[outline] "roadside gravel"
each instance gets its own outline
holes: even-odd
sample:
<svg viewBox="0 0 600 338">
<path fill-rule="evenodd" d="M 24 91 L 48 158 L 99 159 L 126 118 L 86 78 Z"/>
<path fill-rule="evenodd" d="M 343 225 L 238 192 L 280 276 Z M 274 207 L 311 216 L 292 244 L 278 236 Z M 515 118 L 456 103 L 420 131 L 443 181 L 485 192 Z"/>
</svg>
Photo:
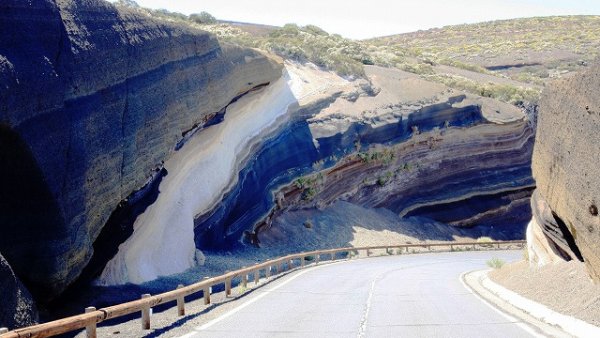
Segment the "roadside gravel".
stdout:
<svg viewBox="0 0 600 338">
<path fill-rule="evenodd" d="M 527 262 L 522 261 L 505 265 L 501 268 L 490 272 L 489 276 L 491 280 L 527 298 L 545 305 L 554 311 L 574 317 L 596 326 L 600 326 L 600 285 L 595 285 L 588 276 L 583 263 L 579 262 L 561 262 L 544 266 L 540 268 L 531 268 Z"/>
</svg>

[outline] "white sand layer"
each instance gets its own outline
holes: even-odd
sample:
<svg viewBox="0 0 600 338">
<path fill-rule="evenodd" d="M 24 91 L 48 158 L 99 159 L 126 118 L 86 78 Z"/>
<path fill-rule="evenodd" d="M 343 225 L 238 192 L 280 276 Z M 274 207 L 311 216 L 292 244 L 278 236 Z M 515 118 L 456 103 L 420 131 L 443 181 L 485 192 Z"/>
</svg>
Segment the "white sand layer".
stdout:
<svg viewBox="0 0 600 338">
<path fill-rule="evenodd" d="M 174 154 L 165 164 L 168 173 L 159 186 L 160 193 L 158 199 L 134 222 L 134 232 L 119 248 L 119 252 L 107 265 L 97 282 L 101 285 L 116 285 L 130 282 L 137 284 L 156 279 L 157 277 L 179 273 L 196 265 L 197 254 L 194 241 L 194 217 L 212 209 L 237 182 L 237 174 L 249 151 L 267 135 L 284 123 L 299 102 L 306 103 L 329 95 L 349 82 L 328 72 L 322 72 L 309 65 L 286 64 L 287 72 L 282 78 L 258 92 L 251 93 L 229 106 L 223 122 L 194 135 L 182 149 Z"/>
</svg>

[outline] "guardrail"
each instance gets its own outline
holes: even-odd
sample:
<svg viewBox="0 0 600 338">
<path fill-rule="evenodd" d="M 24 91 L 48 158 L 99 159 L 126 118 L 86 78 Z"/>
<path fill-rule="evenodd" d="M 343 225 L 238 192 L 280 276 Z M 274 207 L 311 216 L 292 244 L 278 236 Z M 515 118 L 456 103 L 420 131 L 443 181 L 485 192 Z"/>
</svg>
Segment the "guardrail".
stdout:
<svg viewBox="0 0 600 338">
<path fill-rule="evenodd" d="M 513 246 L 523 247 L 526 241 L 494 241 L 492 242 L 455 242 L 408 244 L 361 247 L 350 247 L 334 249 L 320 250 L 289 255 L 271 260 L 249 267 L 245 267 L 216 277 L 208 278 L 188 286 L 179 285 L 177 289 L 156 295 L 144 294 L 137 300 L 99 309 L 89 307 L 85 309 L 85 313 L 41 324 L 9 331 L 5 328 L 0 328 L 0 338 L 49 337 L 86 328 L 87 337 L 96 338 L 96 325 L 107 320 L 117 318 L 137 312 L 141 312 L 141 324 L 143 329 L 150 329 L 150 309 L 158 305 L 176 301 L 179 316 L 185 315 L 185 297 L 202 291 L 204 304 L 209 304 L 213 285 L 224 284 L 226 297 L 231 296 L 232 280 L 241 276 L 241 286 L 246 287 L 250 276 L 253 276 L 253 282 L 258 285 L 261 275 L 261 271 L 265 270 L 265 278 L 270 278 L 273 273 L 277 274 L 284 271 L 284 265 L 287 265 L 287 270 L 291 270 L 295 267 L 303 268 L 314 260 L 314 266 L 320 263 L 322 255 L 329 255 L 332 261 L 336 260 L 336 253 L 346 253 L 347 258 L 351 258 L 353 253 L 364 252 L 366 257 L 372 256 L 372 250 L 385 250 L 386 254 L 393 255 L 396 248 L 396 254 L 409 253 L 409 249 L 425 249 L 430 250 L 435 247 L 447 247 L 449 251 L 460 250 L 471 250 L 501 248 L 501 246 Z M 309 257 L 313 258 L 308 261 Z"/>
</svg>

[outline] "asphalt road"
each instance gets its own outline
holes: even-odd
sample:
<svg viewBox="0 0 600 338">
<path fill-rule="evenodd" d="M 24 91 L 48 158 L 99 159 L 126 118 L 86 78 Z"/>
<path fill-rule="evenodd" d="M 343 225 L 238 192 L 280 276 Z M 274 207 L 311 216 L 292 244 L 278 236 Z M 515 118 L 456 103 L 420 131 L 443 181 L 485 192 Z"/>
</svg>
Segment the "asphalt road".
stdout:
<svg viewBox="0 0 600 338">
<path fill-rule="evenodd" d="M 257 290 L 236 308 L 197 328 L 183 337 L 503 337 L 531 337 L 535 332 L 525 324 L 502 313 L 481 300 L 463 285 L 460 276 L 465 272 L 485 268 L 487 259 L 495 257 L 508 261 L 520 260 L 521 252 L 498 251 L 494 252 L 461 252 L 380 257 L 329 264 L 299 271 Z"/>
</svg>

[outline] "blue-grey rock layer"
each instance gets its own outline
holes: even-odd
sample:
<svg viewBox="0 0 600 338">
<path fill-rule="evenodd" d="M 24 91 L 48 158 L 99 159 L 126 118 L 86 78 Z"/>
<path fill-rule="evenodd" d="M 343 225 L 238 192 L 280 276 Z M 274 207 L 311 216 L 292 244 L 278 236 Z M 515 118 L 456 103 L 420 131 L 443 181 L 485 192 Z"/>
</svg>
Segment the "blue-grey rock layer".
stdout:
<svg viewBox="0 0 600 338">
<path fill-rule="evenodd" d="M 100 0 L 2 0 L 0 6 L 0 135 L 2 140 L 0 182 L 3 188 L 0 196 L 0 251 L 26 286 L 39 298 L 50 298 L 60 292 L 80 274 L 92 255 L 92 244 L 117 205 L 135 191 L 143 187 L 173 151 L 185 132 L 205 123 L 238 95 L 281 76 L 281 65 L 252 50 L 220 44 L 213 35 L 174 24 L 154 21 L 142 15 L 122 9 Z"/>
</svg>

